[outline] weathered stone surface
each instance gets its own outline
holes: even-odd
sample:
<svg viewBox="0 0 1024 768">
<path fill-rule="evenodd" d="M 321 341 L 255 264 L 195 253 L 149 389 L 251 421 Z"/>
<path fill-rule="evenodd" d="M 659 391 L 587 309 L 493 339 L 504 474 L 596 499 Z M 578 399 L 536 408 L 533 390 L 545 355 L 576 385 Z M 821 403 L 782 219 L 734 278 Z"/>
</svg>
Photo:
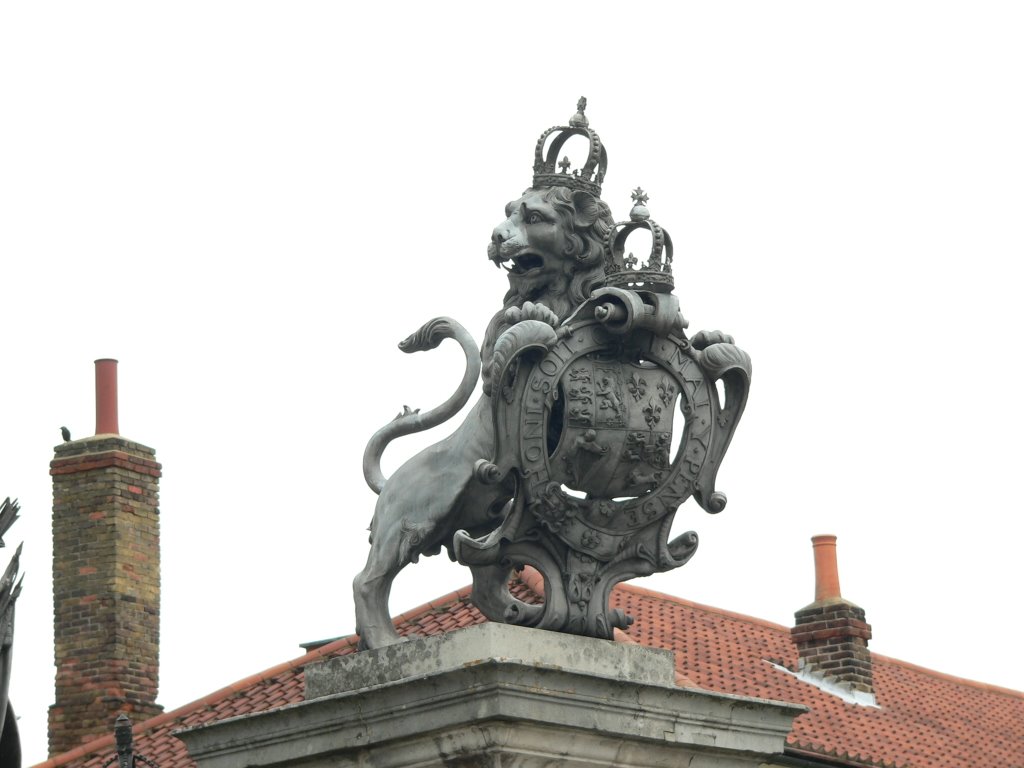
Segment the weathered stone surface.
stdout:
<svg viewBox="0 0 1024 768">
<path fill-rule="evenodd" d="M 576 638 L 560 633 L 487 623 L 439 636 L 419 639 L 369 652 L 335 658 L 305 670 L 306 698 L 311 699 L 428 674 L 436 674 L 488 662 L 526 664 L 538 669 L 552 669 L 623 680 L 641 684 L 674 685 L 674 662 L 672 652 L 643 646 L 631 646 L 583 637 Z"/>
<path fill-rule="evenodd" d="M 191 729 L 180 734 L 200 768 L 277 766 L 386 768 L 440 766 L 494 766 L 524 768 L 560 766 L 754 766 L 781 752 L 794 717 L 804 709 L 794 705 L 679 688 L 671 684 L 670 654 L 645 648 L 493 624 L 350 657 L 344 665 L 333 661 L 307 671 L 309 693 L 323 695 L 289 707 Z"/>
</svg>

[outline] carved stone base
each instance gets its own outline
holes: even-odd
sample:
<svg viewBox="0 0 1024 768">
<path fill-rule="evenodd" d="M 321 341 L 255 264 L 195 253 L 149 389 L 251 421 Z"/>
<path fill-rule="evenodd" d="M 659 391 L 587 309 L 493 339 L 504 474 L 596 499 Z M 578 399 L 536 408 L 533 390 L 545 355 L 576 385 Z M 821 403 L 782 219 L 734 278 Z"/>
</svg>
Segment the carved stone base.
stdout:
<svg viewBox="0 0 1024 768">
<path fill-rule="evenodd" d="M 491 623 L 448 634 L 334 659 L 306 669 L 307 700 L 301 704 L 191 729 L 181 734 L 199 768 L 283 766 L 385 768 L 444 766 L 522 768 L 593 766 L 758 766 L 782 750 L 793 719 L 805 709 L 799 706 L 675 687 L 672 653 L 643 647 Z"/>
</svg>

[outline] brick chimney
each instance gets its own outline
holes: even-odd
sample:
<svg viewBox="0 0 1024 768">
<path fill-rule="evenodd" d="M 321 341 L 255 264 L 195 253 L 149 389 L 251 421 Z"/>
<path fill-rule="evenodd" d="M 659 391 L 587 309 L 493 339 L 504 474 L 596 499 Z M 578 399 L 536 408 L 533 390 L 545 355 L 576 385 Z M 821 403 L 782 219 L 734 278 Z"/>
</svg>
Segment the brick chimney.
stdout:
<svg viewBox="0 0 1024 768">
<path fill-rule="evenodd" d="M 812 537 L 816 579 L 814 602 L 796 612 L 791 635 L 798 648 L 800 670 L 829 680 L 853 691 L 873 693 L 871 657 L 867 647 L 872 628 L 866 623 L 864 610 L 841 596 L 836 553 L 836 535 L 820 535 Z"/>
<path fill-rule="evenodd" d="M 49 753 L 52 757 L 112 731 L 118 714 L 127 712 L 136 723 L 163 711 L 157 703 L 160 584 L 158 487 L 161 468 L 152 449 L 118 435 L 117 390 L 117 360 L 96 360 L 96 435 L 58 445 L 49 471 L 53 479 L 53 572 L 56 699 L 49 711 Z"/>
</svg>

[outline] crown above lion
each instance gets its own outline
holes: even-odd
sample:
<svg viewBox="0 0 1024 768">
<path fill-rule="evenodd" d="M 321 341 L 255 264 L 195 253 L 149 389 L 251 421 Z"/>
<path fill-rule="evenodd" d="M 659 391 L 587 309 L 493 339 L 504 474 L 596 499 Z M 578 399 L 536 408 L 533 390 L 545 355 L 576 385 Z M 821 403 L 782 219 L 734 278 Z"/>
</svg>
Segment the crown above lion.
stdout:
<svg viewBox="0 0 1024 768">
<path fill-rule="evenodd" d="M 605 286 L 646 290 L 667 294 L 673 290 L 672 261 L 673 256 L 672 241 L 667 231 L 652 219 L 646 205 L 649 196 L 638 186 L 632 193 L 634 204 L 628 221 L 616 223 L 608 236 L 605 246 Z M 589 121 L 585 114 L 588 99 L 581 97 L 577 104 L 577 110 L 566 126 L 555 126 L 543 132 L 536 144 L 533 183 L 533 188 L 559 186 L 587 192 L 599 197 L 607 166 L 607 152 L 597 133 L 589 127 Z M 558 159 L 566 142 L 573 136 L 584 136 L 589 142 L 589 152 L 582 167 L 572 170 L 568 156 Z M 651 238 L 651 251 L 646 261 L 641 261 L 625 250 L 626 240 L 637 229 L 649 230 Z M 545 144 L 555 134 L 545 153 Z"/>
<path fill-rule="evenodd" d="M 631 194 L 634 204 L 630 212 L 630 220 L 616 223 L 607 238 L 605 252 L 605 286 L 651 291 L 657 293 L 671 293 L 674 287 L 672 271 L 673 251 L 672 240 L 667 231 L 651 218 L 647 207 L 648 195 L 638 186 Z M 641 261 L 625 248 L 628 237 L 637 229 L 645 229 L 650 233 L 651 250 L 646 261 Z"/>
<path fill-rule="evenodd" d="M 569 121 L 569 126 L 554 126 L 542 133 L 536 145 L 533 183 L 533 187 L 563 186 L 588 192 L 599 197 L 607 165 L 607 153 L 597 133 L 590 128 L 585 112 L 587 100 L 582 96 L 577 103 L 577 111 Z M 583 167 L 570 171 L 570 163 L 567 156 L 558 159 L 565 142 L 573 136 L 583 136 L 589 140 L 589 152 Z M 560 132 L 552 141 L 545 154 L 545 144 L 550 136 L 556 132 Z"/>
</svg>

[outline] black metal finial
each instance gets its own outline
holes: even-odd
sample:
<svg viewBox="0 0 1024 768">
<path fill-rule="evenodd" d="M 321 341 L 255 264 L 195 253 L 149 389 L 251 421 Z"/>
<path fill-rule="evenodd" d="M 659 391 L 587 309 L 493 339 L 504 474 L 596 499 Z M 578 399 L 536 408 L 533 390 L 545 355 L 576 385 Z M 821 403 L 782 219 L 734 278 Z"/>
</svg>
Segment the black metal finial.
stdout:
<svg viewBox="0 0 1024 768">
<path fill-rule="evenodd" d="M 116 718 L 114 731 L 116 754 L 104 763 L 104 768 L 117 762 L 118 768 L 135 768 L 137 761 L 153 768 L 158 768 L 157 764 L 145 757 L 134 753 L 132 726 L 131 719 L 123 712 Z"/>
<path fill-rule="evenodd" d="M 567 156 L 564 156 L 562 160 L 558 163 L 559 169 L 560 167 L 562 173 L 564 174 L 568 173 L 568 170 L 571 164 Z"/>
<path fill-rule="evenodd" d="M 118 763 L 120 768 L 133 768 L 134 764 L 133 751 L 132 725 L 130 720 L 126 714 L 122 713 L 116 719 L 114 732 Z"/>
</svg>

